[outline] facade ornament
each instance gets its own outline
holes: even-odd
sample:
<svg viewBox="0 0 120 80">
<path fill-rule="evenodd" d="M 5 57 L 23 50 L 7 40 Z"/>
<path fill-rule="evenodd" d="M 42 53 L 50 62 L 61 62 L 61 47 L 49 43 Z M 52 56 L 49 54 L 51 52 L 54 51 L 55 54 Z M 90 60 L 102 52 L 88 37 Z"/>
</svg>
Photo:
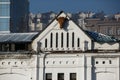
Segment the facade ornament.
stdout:
<svg viewBox="0 0 120 80">
<path fill-rule="evenodd" d="M 60 25 L 60 29 L 62 29 L 64 24 L 67 19 L 66 17 L 60 17 L 58 18 L 57 19 L 57 20 Z"/>
</svg>

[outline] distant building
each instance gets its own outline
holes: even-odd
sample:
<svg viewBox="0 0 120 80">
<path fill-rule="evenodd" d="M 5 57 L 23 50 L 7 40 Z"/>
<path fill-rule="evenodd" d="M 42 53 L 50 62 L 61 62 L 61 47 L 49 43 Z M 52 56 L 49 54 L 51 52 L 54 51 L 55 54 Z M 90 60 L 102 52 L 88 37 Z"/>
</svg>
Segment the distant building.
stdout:
<svg viewBox="0 0 120 80">
<path fill-rule="evenodd" d="M 114 15 L 115 18 L 118 22 L 120 19 L 120 13 L 118 13 Z"/>
<path fill-rule="evenodd" d="M 10 31 L 13 32 L 27 32 L 28 30 L 28 22 L 29 8 L 29 0 L 10 0 L 11 3 L 10 8 Z"/>
<path fill-rule="evenodd" d="M 0 31 L 3 32 L 7 32 L 5 31 L 10 32 L 26 32 L 28 29 L 28 21 L 29 7 L 29 0 L 0 0 Z"/>
<path fill-rule="evenodd" d="M 120 39 L 120 20 L 111 19 L 107 19 L 101 20 L 100 18 L 96 19 L 98 18 L 94 18 L 90 19 L 85 19 L 86 24 L 86 28 L 90 31 L 92 31 L 102 33 L 116 38 Z"/>
<path fill-rule="evenodd" d="M 80 12 L 78 13 L 67 13 L 68 17 L 69 17 L 75 21 L 73 22 L 75 22 L 82 28 L 86 30 L 97 32 L 104 34 L 109 35 L 116 38 L 120 39 L 120 15 L 119 13 L 114 15 L 105 15 L 104 12 L 95 13 L 91 12 Z M 47 27 L 47 26 L 53 19 L 54 18 L 56 17 L 56 13 L 55 13 L 51 11 L 51 12 L 42 13 L 34 14 L 30 13 L 32 14 L 29 14 L 29 31 L 32 32 L 41 31 L 45 28 Z"/>
<path fill-rule="evenodd" d="M 41 14 L 33 15 L 32 13 L 30 14 L 29 15 L 29 20 L 28 25 L 29 23 L 29 30 L 28 28 L 29 32 L 31 32 L 39 31 L 43 30 L 43 27 L 44 25 L 42 24 L 45 24 L 41 22 Z"/>
<path fill-rule="evenodd" d="M 52 11 L 44 13 L 33 14 L 31 12 L 29 15 L 29 24 L 28 22 L 29 26 L 29 31 L 31 32 L 40 31 L 44 29 L 56 16 L 56 15 L 57 14 Z M 67 13 L 68 16 L 74 20 L 77 24 L 81 26 L 81 24 L 85 24 L 84 21 L 85 18 L 90 18 L 96 13 L 88 12 L 84 13 L 86 12 L 80 12 L 75 14 L 69 13 Z M 83 25 L 82 27 L 84 28 Z"/>
<path fill-rule="evenodd" d="M 34 14 L 30 13 L 29 16 L 29 24 L 28 22 L 29 26 L 29 32 L 34 32 L 38 31 L 36 32 L 41 31 L 56 17 L 56 13 L 55 13 L 51 11 L 51 12 L 42 13 Z"/>
</svg>

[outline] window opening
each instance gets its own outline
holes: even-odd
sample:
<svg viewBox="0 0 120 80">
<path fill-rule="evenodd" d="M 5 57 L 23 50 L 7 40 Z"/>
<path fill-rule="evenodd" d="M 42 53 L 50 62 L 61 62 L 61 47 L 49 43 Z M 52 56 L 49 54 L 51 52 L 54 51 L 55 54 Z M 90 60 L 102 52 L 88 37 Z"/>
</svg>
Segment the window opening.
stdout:
<svg viewBox="0 0 120 80">
<path fill-rule="evenodd" d="M 61 47 L 63 47 L 63 33 L 61 33 Z"/>
<path fill-rule="evenodd" d="M 17 63 L 18 62 L 15 62 L 15 66 Z"/>
<path fill-rule="evenodd" d="M 96 61 L 96 65 L 97 64 L 100 62 Z"/>
<path fill-rule="evenodd" d="M 53 47 L 53 34 L 51 32 L 50 41 L 51 39 L 50 43 L 50 47 Z"/>
<path fill-rule="evenodd" d="M 46 80 L 52 80 L 52 73 L 46 73 Z"/>
<path fill-rule="evenodd" d="M 80 39 L 78 37 L 77 43 L 77 47 L 80 47 Z"/>
<path fill-rule="evenodd" d="M 76 73 L 70 73 L 70 80 L 76 80 Z"/>
<path fill-rule="evenodd" d="M 74 35 L 74 31 L 72 34 L 72 47 L 74 47 L 74 40 L 75 36 Z"/>
<path fill-rule="evenodd" d="M 64 73 L 58 73 L 58 80 L 64 80 Z"/>
<path fill-rule="evenodd" d="M 104 64 L 105 64 L 105 61 L 101 62 Z"/>
<path fill-rule="evenodd" d="M 45 39 L 45 48 L 47 48 L 47 39 Z"/>
<path fill-rule="evenodd" d="M 15 45 L 15 49 L 16 51 L 21 50 L 27 50 L 28 49 L 28 45 L 24 43 L 18 43 L 16 44 Z"/>
<path fill-rule="evenodd" d="M 58 46 L 58 33 L 56 33 L 56 49 Z"/>
<path fill-rule="evenodd" d="M 10 65 L 10 62 L 8 62 L 8 65 Z"/>
<path fill-rule="evenodd" d="M 113 61 L 109 60 L 109 64 L 112 64 L 112 62 Z"/>
<path fill-rule="evenodd" d="M 67 33 L 67 47 L 69 47 L 69 33 Z"/>
</svg>

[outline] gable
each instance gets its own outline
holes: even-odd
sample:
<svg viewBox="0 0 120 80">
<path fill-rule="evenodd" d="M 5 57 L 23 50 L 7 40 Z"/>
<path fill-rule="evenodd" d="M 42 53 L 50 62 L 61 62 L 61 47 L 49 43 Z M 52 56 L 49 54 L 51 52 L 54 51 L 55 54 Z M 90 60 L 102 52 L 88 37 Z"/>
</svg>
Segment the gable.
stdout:
<svg viewBox="0 0 120 80">
<path fill-rule="evenodd" d="M 33 47 L 36 52 L 37 48 L 38 43 L 39 44 L 38 48 L 41 50 L 48 51 L 68 51 L 72 50 L 79 51 L 90 50 L 91 48 L 91 39 L 85 34 L 84 30 L 83 30 L 77 25 L 63 12 L 61 12 L 47 27 L 43 32 L 39 34 L 37 38 L 34 40 L 32 45 L 35 47 Z"/>
</svg>

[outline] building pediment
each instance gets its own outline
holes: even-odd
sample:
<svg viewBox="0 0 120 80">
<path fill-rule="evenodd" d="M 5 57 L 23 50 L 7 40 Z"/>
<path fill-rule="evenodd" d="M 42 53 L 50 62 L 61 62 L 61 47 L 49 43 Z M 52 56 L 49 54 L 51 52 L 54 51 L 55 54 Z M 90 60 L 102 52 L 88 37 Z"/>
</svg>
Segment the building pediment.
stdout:
<svg viewBox="0 0 120 80">
<path fill-rule="evenodd" d="M 40 50 L 47 51 L 69 51 L 73 50 L 78 51 L 76 50 L 82 51 L 86 50 L 91 49 L 91 39 L 81 27 L 82 26 L 79 26 L 63 12 L 60 12 L 52 22 L 48 25 L 46 29 L 42 31 L 39 35 L 33 42 L 33 46 L 36 51 L 39 47 Z M 38 42 L 41 45 L 37 46 Z M 86 47 L 83 46 L 86 45 Z"/>
</svg>

